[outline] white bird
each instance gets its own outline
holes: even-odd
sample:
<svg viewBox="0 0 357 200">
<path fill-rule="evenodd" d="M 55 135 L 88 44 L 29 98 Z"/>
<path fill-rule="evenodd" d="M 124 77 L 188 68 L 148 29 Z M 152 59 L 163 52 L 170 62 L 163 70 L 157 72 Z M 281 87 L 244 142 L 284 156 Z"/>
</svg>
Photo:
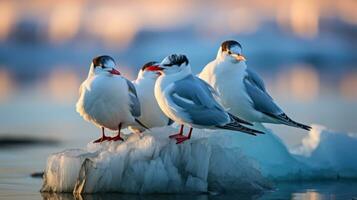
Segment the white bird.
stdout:
<svg viewBox="0 0 357 200">
<path fill-rule="evenodd" d="M 77 112 L 86 120 L 91 122 L 102 129 L 102 137 L 94 141 L 94 143 L 110 140 L 116 141 L 119 140 L 123 140 L 120 135 L 120 130 L 130 125 L 136 125 L 138 124 L 145 127 L 137 118 L 140 116 L 140 105 L 134 85 L 129 81 L 120 75 L 119 71 L 115 69 L 116 65 L 114 59 L 109 56 L 101 56 L 94 58 L 91 64 L 87 79 L 80 85 L 80 96 L 77 102 L 76 107 Z M 116 137 L 109 137 L 105 135 L 104 128 L 112 130 L 118 130 Z"/>
<path fill-rule="evenodd" d="M 168 118 L 161 110 L 156 100 L 154 95 L 154 91 L 155 83 L 160 74 L 157 70 L 159 63 L 153 61 L 145 64 L 141 69 L 138 74 L 137 79 L 133 83 L 136 89 L 140 103 L 141 107 L 141 115 L 138 119 L 146 126 L 150 128 L 156 127 L 160 127 L 170 125 L 174 122 Z M 136 132 L 141 132 L 145 130 L 140 126 L 131 126 L 128 128 Z"/>
<path fill-rule="evenodd" d="M 200 78 L 204 80 L 214 88 L 220 95 L 222 105 L 226 108 L 233 114 L 251 122 L 283 124 L 290 126 L 301 128 L 309 131 L 311 127 L 294 121 L 288 117 L 276 103 L 266 90 L 263 80 L 253 71 L 247 68 L 245 57 L 242 54 L 242 48 L 239 42 L 229 40 L 222 43 L 217 55 L 216 59 L 209 63 L 205 67 L 199 75 Z"/>
<path fill-rule="evenodd" d="M 219 128 L 243 132 L 254 135 L 262 132 L 242 126 L 241 123 L 251 125 L 251 124 L 236 117 L 225 111 L 225 109 L 216 101 L 215 90 L 202 80 L 192 74 L 188 59 L 185 55 L 178 55 L 174 54 L 165 58 L 160 64 L 159 69 L 162 75 L 157 79 L 155 86 L 155 97 L 160 107 L 164 114 L 177 123 L 181 124 L 180 133 L 170 136 L 176 139 L 178 144 L 189 139 L 190 139 L 193 127 L 198 128 L 204 128 L 215 129 Z M 183 125 L 187 125 L 191 128 L 187 136 L 183 135 Z"/>
</svg>

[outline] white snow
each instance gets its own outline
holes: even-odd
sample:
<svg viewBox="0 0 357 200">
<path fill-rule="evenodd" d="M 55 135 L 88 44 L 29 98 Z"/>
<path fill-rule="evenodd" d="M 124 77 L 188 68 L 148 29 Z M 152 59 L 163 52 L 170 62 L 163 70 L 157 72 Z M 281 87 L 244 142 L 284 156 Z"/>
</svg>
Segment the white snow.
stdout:
<svg viewBox="0 0 357 200">
<path fill-rule="evenodd" d="M 255 192 L 273 188 L 273 181 L 324 178 L 348 177 L 357 178 L 357 162 L 353 155 L 357 147 L 357 138 L 350 135 L 330 132 L 315 126 L 309 134 L 295 150 L 291 150 L 294 154 L 290 153 L 281 140 L 262 126 L 258 125 L 254 127 L 265 131 L 266 135 L 252 136 L 237 132 L 218 130 L 205 130 L 195 129 L 192 139 L 176 146 L 175 140 L 169 139 L 168 135 L 177 132 L 177 128 L 167 127 L 155 128 L 141 136 L 134 134 L 129 135 L 125 142 L 105 142 L 101 144 L 95 144 L 89 143 L 85 150 L 73 149 L 54 154 L 49 157 L 46 169 L 42 192 L 65 192 L 84 193 L 107 192 L 138 193 L 169 193 L 210 192 L 217 193 L 237 191 L 246 192 Z"/>
</svg>

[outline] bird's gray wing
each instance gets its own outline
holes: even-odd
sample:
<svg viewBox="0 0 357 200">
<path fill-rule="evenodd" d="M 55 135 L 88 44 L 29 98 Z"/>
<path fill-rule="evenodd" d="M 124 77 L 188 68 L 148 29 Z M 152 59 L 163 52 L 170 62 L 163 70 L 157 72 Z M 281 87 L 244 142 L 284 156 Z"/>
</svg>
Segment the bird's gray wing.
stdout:
<svg viewBox="0 0 357 200">
<path fill-rule="evenodd" d="M 203 87 L 206 91 L 208 88 L 208 90 L 211 94 L 215 96 L 219 96 L 218 92 L 210 85 L 205 81 L 199 78 L 195 77 L 195 79 L 202 85 L 202 89 Z"/>
<path fill-rule="evenodd" d="M 128 80 L 126 80 L 128 86 L 128 90 L 130 103 L 130 108 L 131 114 L 135 117 L 139 117 L 141 114 L 140 104 L 135 87 L 133 83 Z"/>
<path fill-rule="evenodd" d="M 245 86 L 246 91 L 253 103 L 253 107 L 257 110 L 268 115 L 273 116 L 277 116 L 283 113 L 283 111 L 277 106 L 272 98 L 267 92 L 265 89 L 263 81 L 261 80 L 257 74 L 248 71 L 248 72 L 243 81 Z"/>
<path fill-rule="evenodd" d="M 168 95 L 170 99 L 169 102 L 171 102 L 180 115 L 187 117 L 190 122 L 197 125 L 208 126 L 214 126 L 226 124 L 230 121 L 229 115 L 225 111 L 223 107 L 214 99 L 213 94 L 209 87 L 205 84 L 198 78 L 191 75 L 183 79 L 174 83 L 171 90 L 171 93 Z"/>
<path fill-rule="evenodd" d="M 297 122 L 289 118 L 275 103 L 271 96 L 269 95 L 265 89 L 263 81 L 262 81 L 258 75 L 251 71 L 250 72 L 249 70 L 247 75 L 244 79 L 245 88 L 252 101 L 254 105 L 253 105 L 255 109 L 273 118 L 274 118 L 287 125 L 296 127 L 301 128 L 306 130 L 310 130 L 311 128 L 310 126 Z"/>
<path fill-rule="evenodd" d="M 199 78 L 196 79 L 201 82 L 199 83 L 203 85 L 201 86 L 208 89 L 207 93 L 208 92 L 210 92 L 215 99 L 216 101 L 219 105 L 221 107 L 225 110 L 223 105 L 221 103 L 221 99 L 219 94 L 213 87 L 203 80 Z M 229 116 L 234 119 L 233 120 L 243 124 L 252 125 L 251 123 L 239 118 L 238 117 L 233 115 L 228 112 Z"/>
<path fill-rule="evenodd" d="M 266 90 L 265 85 L 263 81 L 258 74 L 253 71 L 249 69 L 246 70 L 247 74 L 247 77 L 250 81 L 254 83 L 257 88 L 258 86 L 258 88 L 266 93 L 267 93 Z"/>
<path fill-rule="evenodd" d="M 199 81 L 203 88 L 208 89 L 207 92 L 210 92 L 218 104 L 223 108 L 225 107 L 222 106 L 220 94 L 210 85 L 205 81 L 199 78 L 195 78 Z"/>
</svg>

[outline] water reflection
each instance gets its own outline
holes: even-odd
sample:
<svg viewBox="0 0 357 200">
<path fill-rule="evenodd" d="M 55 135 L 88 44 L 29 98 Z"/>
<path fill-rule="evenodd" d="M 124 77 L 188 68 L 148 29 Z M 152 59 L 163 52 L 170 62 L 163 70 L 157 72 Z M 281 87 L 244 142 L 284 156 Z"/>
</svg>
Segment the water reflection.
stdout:
<svg viewBox="0 0 357 200">
<path fill-rule="evenodd" d="M 69 194 L 43 193 L 41 194 L 44 200 L 108 200 L 112 199 L 131 200 L 137 199 L 144 200 L 159 200 L 163 199 L 172 200 L 186 199 L 189 200 L 193 199 L 204 200 L 225 200 L 248 199 L 284 199 L 301 200 L 299 199 L 308 200 L 333 199 L 352 199 L 357 197 L 357 192 L 355 189 L 357 185 L 356 181 L 347 180 L 345 181 L 337 181 L 331 182 L 327 181 L 321 182 L 305 182 L 279 183 L 274 191 L 267 191 L 260 194 L 234 194 L 212 195 L 207 194 L 185 195 L 168 195 L 162 194 L 163 195 L 156 194 L 144 195 L 126 194 L 114 193 L 92 194 L 94 195 L 85 194 L 81 195 L 77 194 Z"/>
<path fill-rule="evenodd" d="M 340 83 L 340 91 L 342 96 L 348 100 L 352 100 L 357 101 L 357 72 L 353 72 L 345 75 L 342 79 Z"/>
<path fill-rule="evenodd" d="M 293 98 L 302 102 L 307 102 L 315 100 L 318 97 L 320 89 L 320 82 L 319 75 L 315 69 L 312 66 L 299 64 L 294 66 L 289 70 L 283 70 L 278 76 L 276 83 L 276 88 L 275 90 L 282 94 L 289 95 L 293 97 Z"/>
<path fill-rule="evenodd" d="M 259 199 L 257 198 L 263 195 L 253 194 L 237 194 L 215 195 L 200 194 L 186 195 L 160 194 L 138 195 L 132 194 L 108 193 L 98 194 L 82 194 L 84 195 L 76 194 L 65 194 L 47 193 L 43 193 L 42 196 L 44 200 L 112 200 L 116 199 L 125 200 L 138 200 L 136 199 L 145 200 L 179 200 L 183 199 L 188 200 L 225 200 L 248 199 Z"/>
<path fill-rule="evenodd" d="M 45 88 L 45 93 L 51 94 L 50 95 L 54 101 L 66 103 L 70 103 L 74 101 L 78 95 L 78 89 L 80 85 L 80 81 L 75 72 L 63 66 L 56 66 L 49 75 L 48 82 L 44 84 Z"/>
</svg>

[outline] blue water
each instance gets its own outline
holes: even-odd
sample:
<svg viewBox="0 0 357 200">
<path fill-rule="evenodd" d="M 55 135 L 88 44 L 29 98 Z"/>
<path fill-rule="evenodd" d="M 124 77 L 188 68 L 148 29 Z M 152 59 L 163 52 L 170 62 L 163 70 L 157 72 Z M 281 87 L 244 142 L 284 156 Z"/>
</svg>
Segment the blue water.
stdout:
<svg viewBox="0 0 357 200">
<path fill-rule="evenodd" d="M 64 199 L 139 199 L 143 200 L 160 199 L 201 199 L 199 200 L 212 199 L 224 200 L 231 199 L 310 199 L 314 200 L 319 199 L 352 199 L 357 198 L 357 180 L 348 180 L 297 182 L 284 182 L 276 183 L 273 190 L 255 194 L 236 193 L 232 194 L 199 194 L 177 195 L 130 195 L 126 194 L 110 193 L 90 195 L 75 196 L 71 194 L 53 194 L 45 193 L 41 194 L 39 191 L 42 184 L 42 178 L 33 178 L 29 175 L 34 172 L 38 172 L 44 169 L 48 155 L 51 153 L 60 151 L 66 148 L 76 146 L 77 141 L 68 141 L 53 145 L 29 145 L 13 146 L 0 149 L 0 199 Z"/>
<path fill-rule="evenodd" d="M 322 181 L 310 182 L 290 182 L 276 183 L 274 190 L 258 194 L 226 194 L 222 195 L 212 194 L 167 195 L 142 195 L 112 194 L 102 194 L 75 196 L 71 194 L 53 194 L 45 193 L 41 194 L 39 191 L 42 183 L 42 179 L 29 177 L 32 172 L 39 171 L 45 166 L 46 159 L 49 153 L 58 151 L 67 146 L 62 144 L 57 146 L 39 146 L 17 147 L 0 150 L 0 199 L 51 199 L 104 199 L 139 199 L 143 200 L 164 199 L 198 199 L 202 200 L 209 199 L 225 200 L 232 199 L 313 199 L 341 199 L 341 200 L 357 198 L 357 180 Z"/>
</svg>

